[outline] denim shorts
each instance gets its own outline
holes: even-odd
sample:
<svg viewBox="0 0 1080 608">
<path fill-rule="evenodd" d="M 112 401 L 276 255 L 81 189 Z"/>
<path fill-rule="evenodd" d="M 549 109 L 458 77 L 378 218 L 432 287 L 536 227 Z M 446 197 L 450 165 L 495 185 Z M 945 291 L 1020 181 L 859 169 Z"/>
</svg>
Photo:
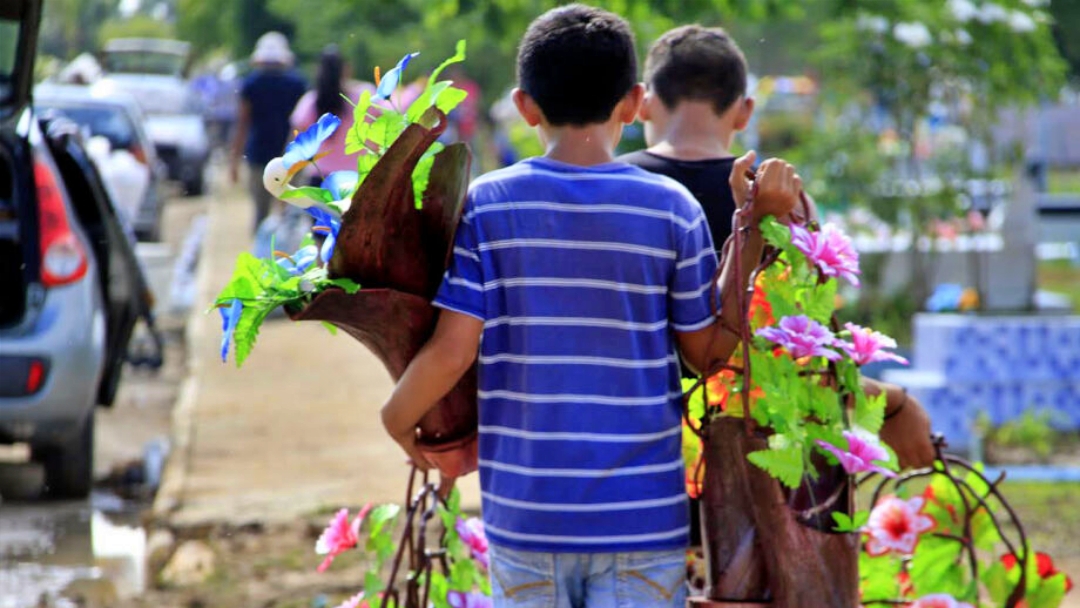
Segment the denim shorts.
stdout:
<svg viewBox="0 0 1080 608">
<path fill-rule="evenodd" d="M 495 608 L 615 608 L 684 607 L 687 599 L 686 574 L 686 553 L 684 549 L 652 552 L 608 553 L 545 553 L 513 550 L 492 545 L 490 571 Z"/>
</svg>

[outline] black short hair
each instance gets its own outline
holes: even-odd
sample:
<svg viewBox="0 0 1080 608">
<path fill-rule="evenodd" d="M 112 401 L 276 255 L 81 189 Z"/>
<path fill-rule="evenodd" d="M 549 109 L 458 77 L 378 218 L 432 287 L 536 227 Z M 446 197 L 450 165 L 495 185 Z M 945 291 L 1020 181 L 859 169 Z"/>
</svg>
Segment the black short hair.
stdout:
<svg viewBox="0 0 1080 608">
<path fill-rule="evenodd" d="M 673 29 L 665 33 L 650 47 L 645 64 L 644 79 L 646 86 L 657 94 L 668 109 L 674 109 L 682 100 L 711 101 L 717 114 L 723 114 L 741 97 L 746 94 L 748 69 L 744 55 L 737 45 L 721 27 L 707 28 L 698 25 L 689 25 Z"/>
<path fill-rule="evenodd" d="M 618 104 L 635 85 L 637 78 L 637 61 L 633 34 L 628 23 L 619 16 L 604 10 L 579 4 L 572 4 L 549 10 L 531 23 L 520 44 L 517 59 L 517 75 L 520 88 L 536 101 L 548 122 L 555 126 L 568 125 L 579 126 L 607 121 Z"/>
</svg>

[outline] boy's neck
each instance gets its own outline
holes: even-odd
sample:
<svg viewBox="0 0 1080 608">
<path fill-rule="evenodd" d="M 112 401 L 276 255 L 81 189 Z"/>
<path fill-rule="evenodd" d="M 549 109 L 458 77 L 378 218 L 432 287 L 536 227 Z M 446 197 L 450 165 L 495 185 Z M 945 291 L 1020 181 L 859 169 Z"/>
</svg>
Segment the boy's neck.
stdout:
<svg viewBox="0 0 1080 608">
<path fill-rule="evenodd" d="M 622 124 L 602 123 L 592 125 L 549 127 L 543 129 L 543 138 L 546 148 L 544 156 L 549 159 L 571 165 L 590 166 L 614 162 L 614 150 L 618 142 Z"/>
<path fill-rule="evenodd" d="M 730 148 L 736 132 L 728 116 L 717 116 L 711 107 L 705 104 L 693 104 L 683 103 L 678 110 L 666 116 L 663 124 L 655 124 L 654 142 L 647 150 L 658 155 L 679 160 L 705 160 L 731 157 Z"/>
</svg>

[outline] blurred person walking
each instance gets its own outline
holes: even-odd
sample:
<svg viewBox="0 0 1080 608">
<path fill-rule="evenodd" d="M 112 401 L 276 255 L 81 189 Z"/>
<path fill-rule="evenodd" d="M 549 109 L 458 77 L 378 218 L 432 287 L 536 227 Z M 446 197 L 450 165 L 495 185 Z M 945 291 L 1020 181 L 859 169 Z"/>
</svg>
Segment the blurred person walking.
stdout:
<svg viewBox="0 0 1080 608">
<path fill-rule="evenodd" d="M 374 95 L 376 88 L 373 83 L 351 80 L 349 67 L 342 57 L 337 45 L 329 44 L 322 50 L 316 78 L 315 88 L 302 96 L 291 114 L 291 128 L 302 132 L 316 122 L 322 114 L 330 113 L 341 119 L 342 123 L 322 148 L 326 155 L 318 161 L 317 167 L 321 175 L 311 176 L 312 185 L 319 185 L 324 177 L 335 171 L 346 170 L 357 171 L 356 161 L 353 155 L 345 155 L 345 137 L 354 124 L 352 107 L 346 107 L 346 97 L 355 104 L 366 89 Z"/>
<path fill-rule="evenodd" d="M 240 102 L 230 159 L 230 176 L 234 184 L 239 181 L 241 156 L 248 165 L 248 187 L 255 206 L 253 233 L 269 214 L 273 198 L 264 187 L 262 178 L 265 165 L 274 158 L 282 154 L 289 137 L 289 116 L 307 88 L 305 79 L 292 69 L 294 57 L 286 37 L 278 32 L 268 32 L 258 39 L 250 61 L 256 69 L 244 79 L 240 89 Z"/>
</svg>

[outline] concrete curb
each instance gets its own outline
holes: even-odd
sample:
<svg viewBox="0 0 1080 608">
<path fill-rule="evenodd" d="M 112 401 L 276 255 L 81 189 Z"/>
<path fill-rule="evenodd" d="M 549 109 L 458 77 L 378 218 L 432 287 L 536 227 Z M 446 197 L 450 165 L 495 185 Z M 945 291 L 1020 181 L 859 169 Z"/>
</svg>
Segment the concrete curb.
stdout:
<svg viewBox="0 0 1080 608">
<path fill-rule="evenodd" d="M 187 347 L 186 376 L 182 382 L 172 413 L 171 449 L 161 477 L 161 482 L 150 511 L 150 521 L 168 526 L 171 515 L 181 507 L 189 469 L 195 430 L 194 419 L 200 388 L 199 375 L 202 365 L 202 357 L 198 349 L 202 331 L 200 319 L 206 313 L 202 303 L 209 302 L 212 285 L 209 260 L 215 259 L 209 254 L 212 247 L 211 231 L 216 210 L 221 208 L 209 197 L 207 204 L 207 215 L 210 226 L 204 236 L 196 278 L 196 297 L 184 328 L 184 339 Z"/>
</svg>

